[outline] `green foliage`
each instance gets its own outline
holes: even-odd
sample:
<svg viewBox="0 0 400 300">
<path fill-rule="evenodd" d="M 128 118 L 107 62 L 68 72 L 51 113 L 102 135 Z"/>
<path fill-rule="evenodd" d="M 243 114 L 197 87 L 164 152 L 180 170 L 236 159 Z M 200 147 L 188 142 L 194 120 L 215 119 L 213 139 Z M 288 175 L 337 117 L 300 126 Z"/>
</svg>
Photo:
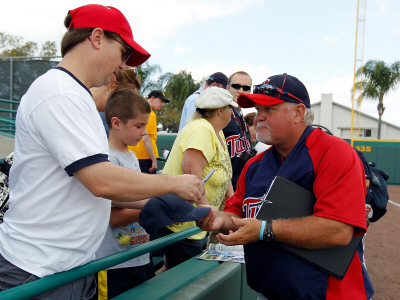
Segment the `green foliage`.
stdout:
<svg viewBox="0 0 400 300">
<path fill-rule="evenodd" d="M 166 85 L 165 92 L 168 97 L 173 100 L 175 106 L 180 112 L 182 109 L 184 104 L 187 97 L 193 93 L 199 88 L 200 84 L 195 82 L 190 72 L 182 70 L 178 74 L 174 74 L 171 76 L 169 78 Z"/>
<path fill-rule="evenodd" d="M 140 93 L 145 96 L 151 92 L 153 90 L 157 89 L 161 90 L 163 86 L 160 86 L 159 82 L 153 79 L 156 75 L 156 74 L 161 72 L 161 68 L 160 66 L 156 64 L 152 65 L 151 66 L 147 60 L 145 63 L 140 66 L 137 67 L 137 72 L 141 79 L 142 86 L 140 90 Z"/>
<path fill-rule="evenodd" d="M 33 42 L 28 42 L 23 45 L 21 45 L 11 49 L 6 49 L 1 52 L 0 51 L 0 56 L 4 57 L 8 57 L 27 56 L 34 56 L 34 54 L 37 50 L 37 43 Z"/>
<path fill-rule="evenodd" d="M 40 56 L 55 56 L 57 52 L 57 50 L 56 43 L 53 41 L 46 41 L 42 46 L 40 53 Z"/>
<path fill-rule="evenodd" d="M 389 66 L 384 61 L 369 60 L 365 65 L 357 70 L 356 75 L 359 79 L 363 75 L 364 79 L 355 83 L 355 90 L 361 92 L 361 96 L 370 99 L 379 101 L 378 108 L 377 106 L 379 116 L 378 131 L 378 139 L 380 139 L 381 133 L 381 118 L 385 108 L 383 102 L 383 98 L 390 90 L 395 88 L 400 79 L 400 61 L 395 62 Z"/>
<path fill-rule="evenodd" d="M 364 80 L 356 83 L 356 89 L 360 91 L 362 86 L 362 96 L 371 99 L 376 100 L 388 93 L 390 90 L 395 88 L 400 79 L 400 61 L 395 62 L 389 66 L 383 61 L 369 60 L 363 67 L 358 69 L 356 74 L 358 77 L 362 75 L 364 76 Z"/>
<path fill-rule="evenodd" d="M 176 74 L 168 73 L 162 75 L 159 79 L 161 83 L 165 83 L 165 93 L 167 98 L 171 100 L 169 104 L 165 105 L 162 110 L 156 112 L 157 117 L 157 121 L 162 124 L 162 130 L 169 132 L 177 132 L 179 128 L 179 125 L 181 113 L 184 103 L 188 96 L 195 92 L 200 86 L 200 83 L 196 83 L 192 77 L 191 73 L 183 70 Z"/>
<path fill-rule="evenodd" d="M 172 100 L 171 102 L 166 105 L 159 111 L 155 111 L 155 112 L 157 116 L 157 122 L 162 125 L 162 126 L 161 130 L 169 132 L 177 132 L 179 128 L 179 124 L 180 120 L 181 110 L 178 110 L 174 104 Z"/>
<path fill-rule="evenodd" d="M 2 32 L 0 32 L 0 49 L 7 49 L 11 47 L 15 47 L 19 45 L 21 43 L 22 37 L 14 36 L 9 35 Z"/>
<path fill-rule="evenodd" d="M 38 47 L 38 43 L 30 41 L 24 43 L 22 37 L 16 36 L 11 35 L 0 32 L 0 57 L 18 57 L 16 56 L 22 57 L 26 56 L 31 57 L 37 55 Z M 40 53 L 41 56 L 55 56 L 57 51 L 55 42 L 48 41 L 43 44 Z"/>
</svg>

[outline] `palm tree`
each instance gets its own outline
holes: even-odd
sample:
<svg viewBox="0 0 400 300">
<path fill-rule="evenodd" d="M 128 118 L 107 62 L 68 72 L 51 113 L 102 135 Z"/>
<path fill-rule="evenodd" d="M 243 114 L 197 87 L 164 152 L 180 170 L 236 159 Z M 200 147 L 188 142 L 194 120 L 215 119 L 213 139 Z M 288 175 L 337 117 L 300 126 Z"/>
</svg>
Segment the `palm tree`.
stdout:
<svg viewBox="0 0 400 300">
<path fill-rule="evenodd" d="M 196 83 L 193 78 L 190 72 L 183 70 L 176 74 L 170 74 L 167 80 L 165 91 L 166 95 L 172 99 L 176 108 L 180 111 L 182 110 L 184 103 L 188 96 L 195 92 L 200 87 L 200 83 Z"/>
<path fill-rule="evenodd" d="M 171 99 L 171 102 L 167 105 L 164 106 L 162 110 L 156 112 L 157 119 L 162 125 L 162 130 L 165 130 L 169 132 L 177 132 L 179 127 L 180 116 L 184 103 L 188 96 L 195 92 L 200 86 L 200 83 L 195 82 L 190 72 L 189 72 L 183 70 L 176 74 L 170 73 L 166 73 L 159 77 L 157 83 L 163 86 L 165 82 L 165 93 L 168 99 Z"/>
<path fill-rule="evenodd" d="M 382 115 L 385 109 L 383 102 L 383 98 L 390 90 L 395 88 L 400 79 L 400 61 L 395 62 L 389 66 L 384 61 L 370 60 L 363 66 L 359 68 L 356 73 L 357 78 L 363 75 L 364 79 L 361 81 L 356 82 L 355 86 L 356 90 L 361 91 L 362 97 L 369 98 L 373 100 L 378 99 L 379 101 L 377 108 L 379 116 L 378 129 L 378 134 L 377 138 L 380 139 L 381 135 L 381 127 Z"/>
<path fill-rule="evenodd" d="M 151 65 L 147 60 L 145 63 L 140 66 L 137 67 L 137 73 L 140 77 L 142 86 L 140 90 L 140 93 L 145 96 L 155 89 L 162 90 L 162 86 L 160 86 L 159 82 L 152 79 L 157 73 L 161 72 L 161 68 L 159 65 L 155 64 Z"/>
</svg>

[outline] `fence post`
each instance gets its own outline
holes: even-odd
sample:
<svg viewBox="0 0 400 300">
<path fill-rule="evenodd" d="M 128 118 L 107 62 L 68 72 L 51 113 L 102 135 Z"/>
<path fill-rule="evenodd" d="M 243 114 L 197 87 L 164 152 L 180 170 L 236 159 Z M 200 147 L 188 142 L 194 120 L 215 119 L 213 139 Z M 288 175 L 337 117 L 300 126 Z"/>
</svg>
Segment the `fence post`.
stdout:
<svg viewBox="0 0 400 300">
<path fill-rule="evenodd" d="M 13 72 L 13 59 L 11 56 L 10 61 L 10 92 L 9 99 L 12 100 L 13 100 L 13 84 L 14 86 L 13 77 L 14 79 Z M 11 102 L 9 105 L 9 109 L 11 110 L 13 109 L 13 105 Z M 12 118 L 12 114 L 10 111 L 9 117 Z"/>
</svg>

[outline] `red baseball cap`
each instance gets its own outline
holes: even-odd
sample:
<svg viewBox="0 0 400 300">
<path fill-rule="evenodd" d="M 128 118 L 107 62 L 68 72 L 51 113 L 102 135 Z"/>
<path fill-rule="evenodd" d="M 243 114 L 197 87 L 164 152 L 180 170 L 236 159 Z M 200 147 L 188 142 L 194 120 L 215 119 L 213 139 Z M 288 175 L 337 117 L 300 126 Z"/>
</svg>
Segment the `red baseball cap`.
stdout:
<svg viewBox="0 0 400 300">
<path fill-rule="evenodd" d="M 150 53 L 149 53 L 137 43 L 134 41 L 131 28 L 125 16 L 117 9 L 113 7 L 94 4 L 88 4 L 69 11 L 71 15 L 72 23 L 71 21 L 70 29 L 79 28 L 100 28 L 117 34 L 121 37 L 123 41 L 131 47 L 133 52 L 126 64 L 129 66 L 138 66 L 145 62 L 150 57 Z"/>
</svg>

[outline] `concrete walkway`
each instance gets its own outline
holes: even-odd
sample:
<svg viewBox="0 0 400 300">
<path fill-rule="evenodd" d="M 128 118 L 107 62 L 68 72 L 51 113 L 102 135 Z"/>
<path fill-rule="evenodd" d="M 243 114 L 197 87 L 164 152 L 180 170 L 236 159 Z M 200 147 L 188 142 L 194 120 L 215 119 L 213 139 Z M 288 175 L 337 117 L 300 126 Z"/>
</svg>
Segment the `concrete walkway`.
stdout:
<svg viewBox="0 0 400 300">
<path fill-rule="evenodd" d="M 6 156 L 11 152 L 14 150 L 14 139 L 0 135 L 0 158 L 2 158 Z"/>
<path fill-rule="evenodd" d="M 366 247 L 365 251 L 366 263 L 369 274 L 375 290 L 375 294 L 372 299 L 380 299 L 384 300 L 395 299 L 399 299 L 400 291 L 400 214 L 400 185 L 390 185 L 388 188 L 390 201 L 387 207 L 387 212 L 382 218 L 375 222 L 370 224 L 366 237 Z"/>
</svg>

